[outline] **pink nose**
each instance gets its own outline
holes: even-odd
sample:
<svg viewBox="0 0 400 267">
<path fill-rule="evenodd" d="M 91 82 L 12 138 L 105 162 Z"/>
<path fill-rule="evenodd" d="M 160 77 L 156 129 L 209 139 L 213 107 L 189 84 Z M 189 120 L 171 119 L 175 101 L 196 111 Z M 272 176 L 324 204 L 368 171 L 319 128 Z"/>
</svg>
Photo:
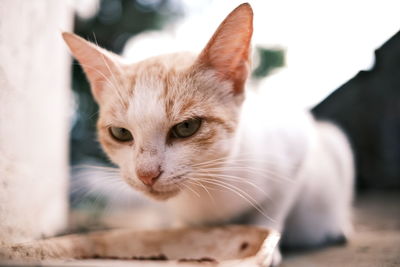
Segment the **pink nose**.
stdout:
<svg viewBox="0 0 400 267">
<path fill-rule="evenodd" d="M 159 168 L 155 170 L 140 170 L 142 169 L 137 170 L 137 175 L 140 180 L 146 185 L 149 186 L 153 186 L 158 178 L 161 176 L 162 172 Z"/>
</svg>

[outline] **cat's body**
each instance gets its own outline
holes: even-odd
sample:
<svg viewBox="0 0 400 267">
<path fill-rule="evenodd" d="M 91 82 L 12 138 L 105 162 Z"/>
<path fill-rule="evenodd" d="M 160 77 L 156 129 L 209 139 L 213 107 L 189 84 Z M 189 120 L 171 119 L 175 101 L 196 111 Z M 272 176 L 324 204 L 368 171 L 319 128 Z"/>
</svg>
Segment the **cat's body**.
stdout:
<svg viewBox="0 0 400 267">
<path fill-rule="evenodd" d="M 233 143 L 234 149 L 220 167 L 223 181 L 232 184 L 242 190 L 241 195 L 249 194 L 263 210 L 266 216 L 255 209 L 252 205 L 228 190 L 224 191 L 211 190 L 212 197 L 199 186 L 192 187 L 201 195 L 201 199 L 193 193 L 179 195 L 169 201 L 169 206 L 179 219 L 186 223 L 199 225 L 228 222 L 242 216 L 251 216 L 245 220 L 251 223 L 272 227 L 284 232 L 284 244 L 290 246 L 317 246 L 347 235 L 351 230 L 350 216 L 353 188 L 353 162 L 351 150 L 346 138 L 340 130 L 328 122 L 317 122 L 309 113 L 280 106 L 269 99 L 265 99 L 261 93 L 251 93 L 246 96 L 236 137 Z M 242 177 L 243 180 L 234 180 L 230 177 Z M 203 183 L 212 187 L 212 184 Z"/>
<path fill-rule="evenodd" d="M 351 150 L 345 136 L 334 126 L 328 123 L 315 121 L 307 112 L 287 112 L 291 109 L 259 95 L 253 95 L 248 89 L 245 97 L 245 85 L 249 70 L 249 55 L 252 30 L 252 9 L 245 3 L 233 11 L 224 21 L 199 56 L 183 53 L 156 57 L 133 64 L 124 64 L 117 56 L 95 46 L 74 35 L 65 33 L 64 37 L 71 50 L 83 67 L 91 84 L 93 94 L 100 107 L 98 126 L 100 142 L 112 161 L 120 167 L 122 177 L 129 185 L 151 197 L 165 201 L 180 222 L 193 225 L 228 222 L 255 210 L 252 223 L 273 227 L 284 232 L 284 239 L 288 245 L 311 246 L 346 235 L 350 228 L 350 209 L 352 197 L 353 165 Z"/>
</svg>

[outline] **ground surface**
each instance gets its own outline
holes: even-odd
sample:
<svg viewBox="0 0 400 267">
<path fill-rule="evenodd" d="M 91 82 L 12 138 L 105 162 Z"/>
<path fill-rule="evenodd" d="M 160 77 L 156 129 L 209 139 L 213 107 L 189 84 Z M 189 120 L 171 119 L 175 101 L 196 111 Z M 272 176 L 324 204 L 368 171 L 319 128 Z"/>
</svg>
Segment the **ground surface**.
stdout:
<svg viewBox="0 0 400 267">
<path fill-rule="evenodd" d="M 373 192 L 360 194 L 355 204 L 355 231 L 351 241 L 347 245 L 327 248 L 318 251 L 295 253 L 286 256 L 281 267 L 312 267 L 316 266 L 331 267 L 389 267 L 400 266 L 400 191 L 394 191 L 392 192 Z"/>
<path fill-rule="evenodd" d="M 293 253 L 284 255 L 284 259 L 281 267 L 387 267 L 400 266 L 400 191 L 376 192 L 360 193 L 355 201 L 354 216 L 355 231 L 349 243 L 345 245 L 330 247 L 314 251 Z M 115 262 L 102 262 L 102 266 L 125 266 L 138 267 L 140 266 L 151 267 L 162 266 L 154 262 L 138 263 L 138 265 L 113 261 Z M 177 266 L 175 264 L 167 266 Z M 185 266 L 179 264 L 180 267 Z"/>
<path fill-rule="evenodd" d="M 284 259 L 281 267 L 389 267 L 400 266 L 400 191 L 392 191 L 390 192 L 372 192 L 360 194 L 356 200 L 354 213 L 355 231 L 352 238 L 348 244 L 311 251 L 305 252 L 298 252 L 284 255 Z M 206 263 L 200 264 L 180 263 L 174 263 L 166 264 L 166 262 L 146 261 L 137 262 L 117 260 L 87 260 L 85 261 L 66 261 L 64 266 L 88 266 L 145 267 L 176 266 L 182 267 L 191 266 L 215 266 L 214 264 Z"/>
</svg>

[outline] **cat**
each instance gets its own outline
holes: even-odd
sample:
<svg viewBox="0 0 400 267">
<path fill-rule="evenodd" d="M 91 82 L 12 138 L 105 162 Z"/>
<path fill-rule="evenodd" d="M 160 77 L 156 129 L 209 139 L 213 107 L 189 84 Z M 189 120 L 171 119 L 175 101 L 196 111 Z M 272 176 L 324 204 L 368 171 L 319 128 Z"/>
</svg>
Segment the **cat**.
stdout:
<svg viewBox="0 0 400 267">
<path fill-rule="evenodd" d="M 253 12 L 251 6 L 246 3 L 239 6 L 225 18 L 200 54 L 178 53 L 158 56 L 128 65 L 122 58 L 71 33 L 63 33 L 63 37 L 75 58 L 79 61 L 90 83 L 93 95 L 100 108 L 97 126 L 99 140 L 108 157 L 119 167 L 122 179 L 133 188 L 152 198 L 165 202 L 178 221 L 190 225 L 202 225 L 234 222 L 241 218 L 251 218 L 251 223 L 274 228 L 283 233 L 283 243 L 289 246 L 317 246 L 329 241 L 347 237 L 351 230 L 351 209 L 354 171 L 352 151 L 344 133 L 333 124 L 315 120 L 309 112 L 295 112 L 288 114 L 285 103 L 275 103 L 273 99 L 265 99 L 260 95 L 245 88 L 250 69 L 251 39 L 253 31 Z M 280 255 L 277 251 L 272 264 L 277 265 L 280 261 Z"/>
</svg>

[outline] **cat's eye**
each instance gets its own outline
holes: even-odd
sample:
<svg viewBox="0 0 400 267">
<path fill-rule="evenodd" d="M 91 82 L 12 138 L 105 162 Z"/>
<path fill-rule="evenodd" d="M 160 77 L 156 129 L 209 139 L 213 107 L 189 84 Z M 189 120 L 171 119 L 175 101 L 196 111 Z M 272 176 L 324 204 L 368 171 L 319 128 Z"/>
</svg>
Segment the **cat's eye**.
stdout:
<svg viewBox="0 0 400 267">
<path fill-rule="evenodd" d="M 111 136 L 116 140 L 120 142 L 125 142 L 132 141 L 133 139 L 133 137 L 130 131 L 124 128 L 116 127 L 110 127 L 109 130 Z"/>
<path fill-rule="evenodd" d="M 182 122 L 178 124 L 173 127 L 171 132 L 173 137 L 178 138 L 184 138 L 189 137 L 196 133 L 199 129 L 201 125 L 201 119 L 199 118 L 192 118 L 194 119 L 189 119 Z"/>
</svg>

